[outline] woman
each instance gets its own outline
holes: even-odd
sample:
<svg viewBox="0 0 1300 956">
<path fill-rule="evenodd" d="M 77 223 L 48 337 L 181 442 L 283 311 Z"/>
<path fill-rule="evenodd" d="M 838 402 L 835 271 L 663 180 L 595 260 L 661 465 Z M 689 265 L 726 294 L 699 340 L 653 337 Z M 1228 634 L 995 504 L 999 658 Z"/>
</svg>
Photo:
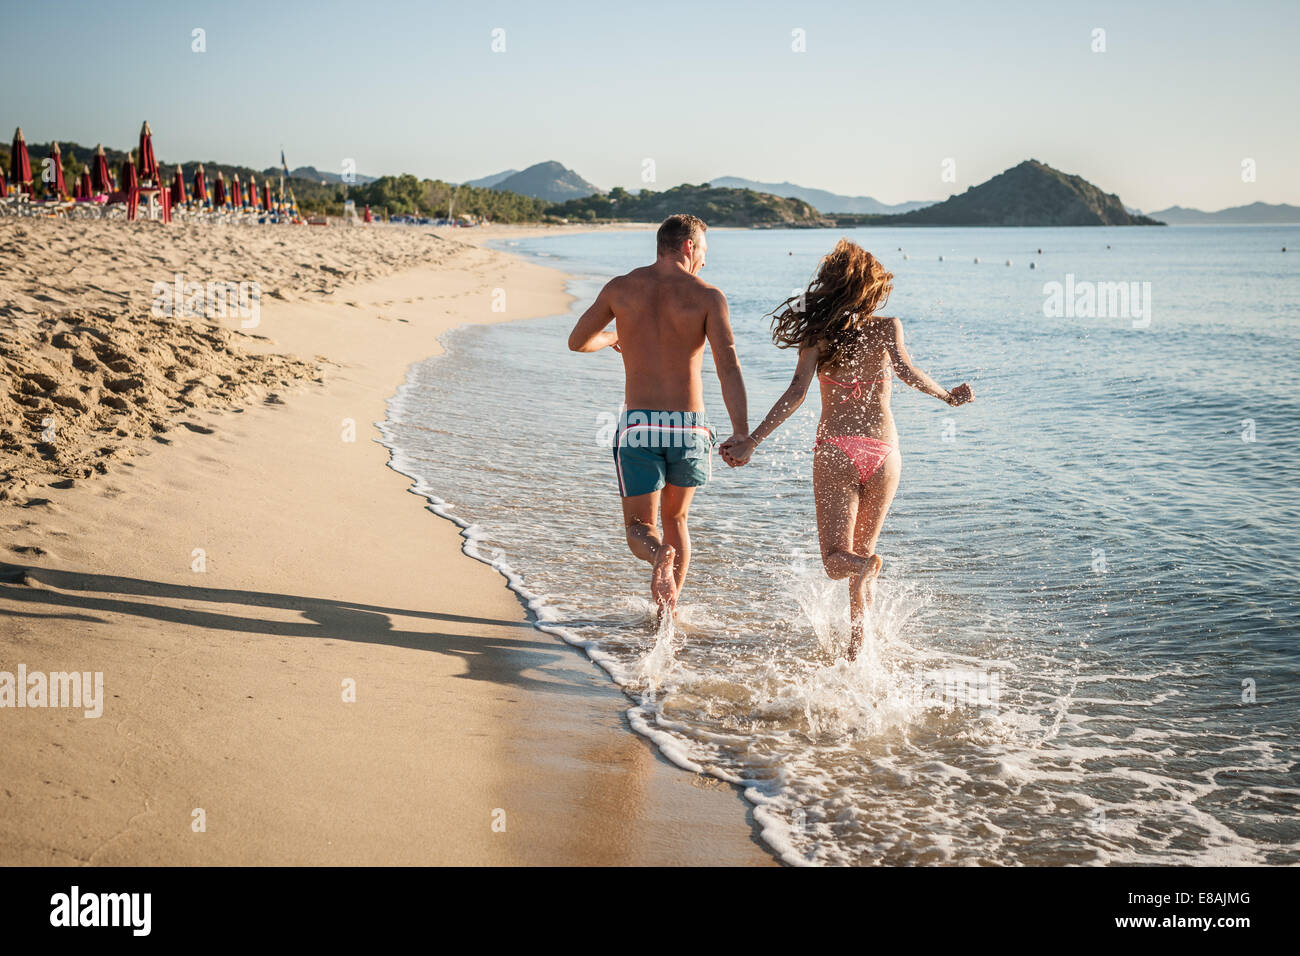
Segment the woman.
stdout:
<svg viewBox="0 0 1300 956">
<path fill-rule="evenodd" d="M 902 472 L 897 432 L 890 406 L 893 373 L 905 383 L 956 407 L 974 399 L 968 383 L 947 391 L 914 365 L 904 345 L 903 327 L 898 319 L 874 315 L 891 293 L 893 277 L 871 253 L 843 238 L 822 262 L 806 292 L 787 300 L 773 312 L 773 340 L 778 347 L 799 349 L 798 363 L 790 386 L 748 438 L 729 440 L 720 451 L 729 464 L 745 464 L 758 446 L 801 405 L 815 375 L 821 382 L 822 410 L 814 453 L 813 480 L 821 552 L 826 573 L 834 580 L 849 578 L 851 618 L 850 660 L 855 660 L 865 637 L 865 608 L 874 601 L 875 581 L 883 563 L 874 549 Z"/>
</svg>

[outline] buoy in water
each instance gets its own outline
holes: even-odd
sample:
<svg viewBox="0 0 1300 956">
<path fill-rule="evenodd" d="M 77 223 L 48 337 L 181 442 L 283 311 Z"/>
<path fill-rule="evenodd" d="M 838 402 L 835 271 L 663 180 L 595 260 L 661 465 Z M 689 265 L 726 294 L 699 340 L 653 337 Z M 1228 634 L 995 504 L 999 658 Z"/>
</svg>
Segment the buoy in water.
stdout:
<svg viewBox="0 0 1300 956">
<path fill-rule="evenodd" d="M 1031 261 L 1029 265 L 1030 270 L 1031 269 L 1036 269 L 1036 263 L 1032 261 Z"/>
<path fill-rule="evenodd" d="M 975 256 L 974 261 L 975 265 L 980 263 L 980 258 Z"/>
</svg>

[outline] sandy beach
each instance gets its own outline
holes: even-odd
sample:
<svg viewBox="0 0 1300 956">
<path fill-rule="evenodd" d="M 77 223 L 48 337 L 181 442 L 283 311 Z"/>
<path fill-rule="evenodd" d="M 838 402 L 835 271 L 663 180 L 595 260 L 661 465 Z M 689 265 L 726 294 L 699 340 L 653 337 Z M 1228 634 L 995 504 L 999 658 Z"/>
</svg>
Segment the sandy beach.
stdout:
<svg viewBox="0 0 1300 956">
<path fill-rule="evenodd" d="M 562 274 L 480 245 L 523 230 L 251 228 L 24 220 L 0 222 L 0 527 L 0 670 L 103 672 L 103 716 L 65 707 L 0 710 L 0 864 L 771 864 L 755 840 L 746 804 L 735 789 L 671 766 L 625 724 L 627 700 L 587 658 L 533 627 L 498 573 L 461 553 L 461 537 L 391 470 L 375 426 L 411 364 L 438 352 L 437 335 L 457 325 L 553 315 L 570 307 Z M 260 314 L 157 317 L 153 282 L 257 282 Z"/>
</svg>

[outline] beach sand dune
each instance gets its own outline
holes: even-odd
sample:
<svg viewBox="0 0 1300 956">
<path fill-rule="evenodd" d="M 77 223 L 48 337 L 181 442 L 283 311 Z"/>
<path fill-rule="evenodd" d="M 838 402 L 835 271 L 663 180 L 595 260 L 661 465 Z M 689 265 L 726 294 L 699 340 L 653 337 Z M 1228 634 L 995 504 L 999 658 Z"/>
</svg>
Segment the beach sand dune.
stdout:
<svg viewBox="0 0 1300 956">
<path fill-rule="evenodd" d="M 626 726 L 626 700 L 587 659 L 533 628 L 496 571 L 461 554 L 457 528 L 432 514 L 388 463 L 375 426 L 410 363 L 437 352 L 437 334 L 466 322 L 509 320 L 567 310 L 561 274 L 447 235 L 411 230 L 236 229 L 29 222 L 0 228 L 0 255 L 18 263 L 0 279 L 0 334 L 3 338 L 6 500 L 0 500 L 0 670 L 102 672 L 103 717 L 68 708 L 0 708 L 0 864 L 768 863 L 735 790 L 673 768 Z M 259 326 L 244 331 L 238 317 L 154 321 L 150 287 L 178 270 L 193 280 L 257 281 L 278 295 L 263 297 Z M 31 418 L 58 416 L 52 449 L 42 449 Z M 493 312 L 493 289 L 508 288 L 509 311 Z M 142 386 L 113 391 L 120 378 L 140 379 Z M 121 394 L 126 412 L 102 399 Z"/>
</svg>

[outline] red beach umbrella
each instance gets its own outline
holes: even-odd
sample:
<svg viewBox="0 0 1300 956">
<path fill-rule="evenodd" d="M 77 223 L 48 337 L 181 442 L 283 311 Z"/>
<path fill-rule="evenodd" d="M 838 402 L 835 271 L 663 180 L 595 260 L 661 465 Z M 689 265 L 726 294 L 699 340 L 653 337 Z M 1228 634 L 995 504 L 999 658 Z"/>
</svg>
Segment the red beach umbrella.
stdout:
<svg viewBox="0 0 1300 956">
<path fill-rule="evenodd" d="M 84 164 L 83 169 L 79 182 L 79 198 L 84 199 L 90 199 L 93 194 L 92 177 L 90 167 Z"/>
<path fill-rule="evenodd" d="M 62 165 L 62 155 L 58 144 L 55 140 L 51 145 L 49 160 L 52 167 L 53 180 L 48 184 L 48 190 L 54 197 L 63 198 L 67 193 L 64 171 Z"/>
<path fill-rule="evenodd" d="M 205 203 L 209 200 L 206 185 L 205 172 L 201 163 L 197 168 L 194 177 L 193 195 L 196 202 Z"/>
<path fill-rule="evenodd" d="M 171 189 L 171 201 L 173 205 L 177 205 L 185 203 L 187 199 L 185 192 L 185 184 L 182 167 L 178 165 L 175 172 L 173 182 Z"/>
<path fill-rule="evenodd" d="M 249 204 L 253 209 L 257 209 L 259 204 L 259 194 L 256 187 L 255 176 L 250 174 L 249 182 L 247 186 L 247 192 Z"/>
<path fill-rule="evenodd" d="M 32 193 L 32 173 L 29 152 L 21 128 L 16 128 L 11 149 L 10 172 L 9 179 L 16 192 Z"/>
<path fill-rule="evenodd" d="M 214 187 L 214 192 L 213 199 L 214 207 L 223 207 L 226 205 L 227 197 L 223 173 L 219 171 Z"/>
<path fill-rule="evenodd" d="M 370 207 L 367 203 L 364 212 L 364 222 L 368 224 L 373 222 L 373 218 Z"/>
<path fill-rule="evenodd" d="M 4 197 L 7 193 L 7 184 L 5 174 L 2 166 L 0 166 L 0 197 Z"/>
<path fill-rule="evenodd" d="M 232 199 L 231 203 L 233 208 L 241 208 L 243 204 L 242 190 L 239 178 L 237 173 L 234 173 L 231 188 Z"/>
<path fill-rule="evenodd" d="M 96 148 L 93 163 L 93 167 L 91 180 L 93 188 L 92 192 L 97 194 L 109 192 L 112 186 L 108 161 L 103 147 L 100 143 Z"/>
<path fill-rule="evenodd" d="M 153 148 L 151 130 L 147 121 L 142 124 L 140 135 L 138 155 L 138 172 L 140 181 L 160 184 L 160 172 Z"/>
<path fill-rule="evenodd" d="M 264 208 L 268 211 L 272 211 L 272 204 L 270 186 L 270 182 L 264 182 L 262 190 Z"/>
<path fill-rule="evenodd" d="M 133 158 L 129 152 L 127 158 L 123 163 L 120 176 L 120 183 L 122 192 L 129 192 L 139 187 L 139 182 L 137 174 L 137 169 Z"/>
</svg>

